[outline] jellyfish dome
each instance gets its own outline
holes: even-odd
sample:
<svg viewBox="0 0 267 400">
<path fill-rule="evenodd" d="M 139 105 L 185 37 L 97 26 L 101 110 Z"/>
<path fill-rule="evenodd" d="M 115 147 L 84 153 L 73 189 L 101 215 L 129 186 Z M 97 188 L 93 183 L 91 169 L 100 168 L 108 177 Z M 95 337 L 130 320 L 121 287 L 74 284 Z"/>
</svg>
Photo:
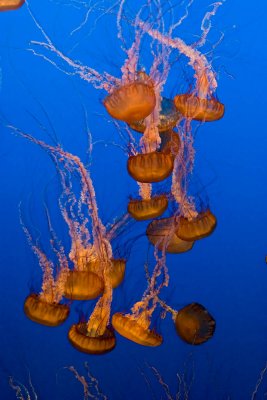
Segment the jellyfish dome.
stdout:
<svg viewBox="0 0 267 400">
<path fill-rule="evenodd" d="M 113 350 L 116 344 L 116 339 L 113 330 L 107 326 L 103 334 L 99 335 L 96 331 L 94 334 L 88 332 L 87 326 L 87 322 L 80 322 L 80 323 L 72 325 L 68 333 L 68 338 L 73 347 L 82 352 L 90 354 L 103 354 Z"/>
<path fill-rule="evenodd" d="M 153 347 L 158 346 L 162 343 L 162 336 L 152 330 L 151 330 L 142 324 L 135 318 L 128 315 L 124 315 L 121 313 L 115 313 L 112 318 L 112 324 L 115 330 L 122 336 L 140 345 Z"/>
<path fill-rule="evenodd" d="M 0 0 L 0 13 L 1 11 L 5 11 L 14 10 L 20 8 L 25 2 L 25 0 Z"/>
<path fill-rule="evenodd" d="M 175 325 L 177 333 L 183 341 L 189 344 L 194 345 L 199 345 L 204 343 L 212 337 L 214 333 L 216 324 L 214 319 L 205 308 L 200 304 L 196 303 L 192 303 L 179 310 L 176 317 L 175 321 Z"/>
<path fill-rule="evenodd" d="M 159 182 L 165 179 L 172 173 L 173 167 L 173 157 L 169 154 L 165 154 L 161 152 L 155 152 L 145 153 L 135 155 L 129 157 L 127 165 L 128 172 L 131 177 L 137 181 L 143 183 L 154 183 Z"/>
<path fill-rule="evenodd" d="M 166 195 L 162 194 L 163 195 L 154 196 L 149 199 L 133 199 L 129 201 L 128 206 L 128 212 L 134 219 L 139 221 L 146 220 L 158 217 L 164 213 L 168 206 L 168 200 Z"/>
<path fill-rule="evenodd" d="M 69 271 L 68 277 L 66 282 L 64 296 L 69 299 L 76 300 L 89 300 L 97 298 L 103 291 L 104 287 L 103 280 L 96 274 L 94 272 L 88 271 L 72 270 L 74 271 Z"/>
<path fill-rule="evenodd" d="M 156 99 L 153 87 L 150 85 L 140 81 L 136 81 L 129 84 L 123 85 L 117 88 L 110 94 L 104 99 L 104 105 L 109 114 L 114 118 L 125 122 L 130 123 L 141 120 L 151 114 L 156 104 Z"/>
<path fill-rule="evenodd" d="M 217 222 L 216 218 L 209 209 L 205 211 L 200 213 L 196 217 L 191 220 L 180 216 L 177 227 L 176 234 L 180 239 L 187 241 L 198 240 L 204 238 L 208 236 L 213 232 L 216 227 Z"/>
<path fill-rule="evenodd" d="M 221 119 L 224 114 L 224 105 L 215 98 L 208 99 L 206 98 L 201 98 L 193 94 L 183 94 L 175 96 L 174 101 L 176 107 L 182 115 L 186 118 L 197 120 L 205 122 L 209 122 Z"/>
<path fill-rule="evenodd" d="M 67 318 L 69 314 L 70 310 L 68 305 L 60 304 L 55 302 L 49 303 L 43 300 L 39 295 L 35 294 L 30 294 L 26 299 L 24 303 L 24 311 L 27 317 L 33 321 L 40 324 L 48 326 L 57 326 L 63 323 Z"/>
<path fill-rule="evenodd" d="M 175 254 L 180 253 L 186 252 L 192 249 L 193 245 L 194 245 L 194 241 L 186 241 L 181 239 L 175 234 L 176 224 L 174 218 L 170 217 L 171 218 L 165 218 L 152 221 L 147 227 L 146 234 L 150 242 L 160 250 L 165 249 L 166 252 Z"/>
</svg>

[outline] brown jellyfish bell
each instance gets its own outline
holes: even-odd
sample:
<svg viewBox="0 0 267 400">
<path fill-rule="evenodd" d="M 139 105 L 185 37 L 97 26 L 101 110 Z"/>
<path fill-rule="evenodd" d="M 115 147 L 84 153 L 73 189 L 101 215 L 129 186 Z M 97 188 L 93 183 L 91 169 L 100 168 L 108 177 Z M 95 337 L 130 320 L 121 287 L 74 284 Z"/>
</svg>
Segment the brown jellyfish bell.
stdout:
<svg viewBox="0 0 267 400">
<path fill-rule="evenodd" d="M 97 355 L 104 354 L 114 349 L 116 343 L 116 339 L 114 333 L 112 329 L 107 326 L 104 331 L 99 334 L 96 332 L 92 332 L 88 331 L 87 322 L 80 322 L 77 324 L 73 324 L 70 329 L 68 333 L 68 338 L 73 347 L 82 352 L 90 354 L 95 354 Z"/>
<path fill-rule="evenodd" d="M 97 298 L 104 290 L 104 285 L 102 279 L 96 274 L 90 271 L 73 270 L 69 272 L 67 280 L 65 287 L 64 296 L 69 299 L 74 300 L 89 300 Z"/>
<path fill-rule="evenodd" d="M 25 0 L 0 0 L 0 13 L 1 11 L 5 11 L 14 10 L 20 8 L 25 2 Z"/>
<path fill-rule="evenodd" d="M 160 104 L 159 122 L 157 126 L 159 133 L 162 133 L 166 131 L 170 130 L 176 126 L 181 116 L 180 112 L 176 108 L 173 100 L 163 97 Z M 141 133 L 144 133 L 146 129 L 146 124 L 144 120 L 139 120 L 129 124 L 132 129 Z"/>
<path fill-rule="evenodd" d="M 114 118 L 131 124 L 144 118 L 151 114 L 155 106 L 156 102 L 153 86 L 144 82 L 136 80 L 136 81 L 116 88 L 104 99 L 103 103 L 106 109 L 110 115 Z"/>
<path fill-rule="evenodd" d="M 216 226 L 217 222 L 216 218 L 208 208 L 207 210 L 197 214 L 197 216 L 191 219 L 186 218 L 181 216 L 177 224 L 176 235 L 181 239 L 185 241 L 192 241 L 201 239 L 206 237 L 210 235 L 214 230 Z"/>
<path fill-rule="evenodd" d="M 205 122 L 209 122 L 221 119 L 224 114 L 224 105 L 215 98 L 201 98 L 194 94 L 182 94 L 175 96 L 174 101 L 176 107 L 179 112 L 186 118 Z"/>
<path fill-rule="evenodd" d="M 136 221 L 146 220 L 158 217 L 164 213 L 168 206 L 168 199 L 166 195 L 165 194 L 153 196 L 148 199 L 131 199 L 128 204 L 128 212 Z"/>
<path fill-rule="evenodd" d="M 112 258 L 111 261 L 110 277 L 111 285 L 113 289 L 117 288 L 123 281 L 125 275 L 126 263 L 125 259 L 116 259 Z M 98 270 L 99 272 L 100 263 L 99 259 L 94 261 L 89 261 L 87 265 L 87 270 L 96 275 Z"/>
<path fill-rule="evenodd" d="M 216 323 L 214 319 L 204 306 L 200 304 L 196 303 L 191 303 L 178 311 L 175 320 L 175 325 L 177 333 L 183 341 L 189 344 L 194 345 L 199 345 L 204 343 L 210 339 L 213 335 L 215 330 Z"/>
<path fill-rule="evenodd" d="M 63 323 L 67 318 L 69 314 L 70 310 L 69 306 L 67 305 L 54 302 L 50 303 L 44 300 L 37 294 L 32 293 L 25 299 L 24 306 L 24 311 L 27 317 L 33 321 L 40 324 L 48 326 L 57 326 Z"/>
<path fill-rule="evenodd" d="M 160 250 L 162 251 L 163 249 L 168 253 L 175 253 L 173 254 L 182 253 L 191 250 L 194 244 L 194 241 L 185 241 L 181 239 L 175 234 L 176 226 L 175 217 L 168 217 L 170 218 L 157 219 L 153 220 L 147 227 L 146 234 L 150 242 Z"/>
<path fill-rule="evenodd" d="M 129 175 L 134 179 L 139 182 L 144 183 L 154 183 L 159 182 L 165 179 L 172 173 L 173 167 L 173 158 L 170 154 L 166 154 L 158 151 L 153 151 L 155 152 L 143 153 L 128 157 L 127 167 Z"/>
<path fill-rule="evenodd" d="M 157 333 L 149 328 L 150 320 L 147 315 L 146 311 L 143 311 L 137 318 L 129 314 L 125 315 L 121 313 L 115 313 L 112 318 L 112 324 L 115 330 L 122 336 L 140 345 L 153 347 L 158 346 L 162 343 L 162 336 Z"/>
</svg>

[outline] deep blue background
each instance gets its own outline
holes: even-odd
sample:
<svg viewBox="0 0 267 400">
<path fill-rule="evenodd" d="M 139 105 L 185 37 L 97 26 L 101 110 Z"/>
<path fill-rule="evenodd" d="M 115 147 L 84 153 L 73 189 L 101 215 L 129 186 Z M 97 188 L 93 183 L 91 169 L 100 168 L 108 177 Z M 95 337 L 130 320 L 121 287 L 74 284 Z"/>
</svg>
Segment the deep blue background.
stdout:
<svg viewBox="0 0 267 400">
<path fill-rule="evenodd" d="M 227 2 L 218 11 L 206 50 L 210 49 L 222 31 L 225 36 L 223 42 L 216 48 L 212 57 L 219 84 L 218 96 L 227 108 L 224 118 L 218 122 L 205 124 L 197 132 L 195 173 L 198 183 L 196 187 L 209 203 L 218 220 L 218 227 L 212 236 L 195 244 L 191 252 L 181 255 L 169 255 L 170 286 L 163 295 L 173 307 L 178 308 L 193 301 L 203 303 L 216 318 L 217 328 L 213 339 L 205 345 L 193 348 L 185 344 L 177 337 L 170 317 L 155 322 L 165 341 L 159 348 L 144 348 L 119 337 L 116 349 L 103 357 L 89 356 L 79 353 L 70 346 L 66 338 L 68 327 L 77 321 L 80 310 L 88 311 L 88 305 L 73 304 L 70 319 L 61 327 L 52 329 L 31 322 L 23 315 L 23 301 L 32 288 L 40 289 L 40 268 L 27 243 L 19 221 L 18 205 L 21 201 L 25 221 L 37 237 L 40 230 L 42 242 L 48 244 L 48 232 L 45 224 L 44 201 L 48 204 L 58 236 L 63 239 L 67 252 L 70 246 L 67 231 L 57 207 L 57 200 L 60 190 L 53 164 L 42 150 L 9 132 L 4 126 L 0 127 L 0 369 L 0 399 L 7 400 L 16 398 L 6 382 L 9 374 L 26 383 L 28 368 L 40 399 L 83 399 L 82 387 L 63 366 L 73 365 L 83 374 L 83 361 L 88 361 L 91 371 L 98 379 L 103 392 L 111 399 L 153 399 L 140 370 L 145 370 L 158 400 L 163 395 L 156 380 L 146 366 L 145 361 L 159 369 L 174 395 L 177 387 L 176 373 L 195 373 L 190 398 L 195 400 L 212 399 L 250 399 L 260 372 L 267 359 L 267 268 L 266 263 L 267 191 L 266 87 L 265 16 L 267 8 L 264 2 Z M 13 124 L 36 136 L 49 140 L 34 117 L 49 129 L 47 114 L 63 147 L 86 161 L 87 142 L 84 109 L 88 115 L 88 123 L 95 145 L 93 150 L 91 171 L 102 220 L 107 223 L 125 210 L 129 195 L 136 193 L 136 185 L 126 173 L 126 155 L 115 143 L 122 143 L 101 103 L 105 93 L 94 89 L 78 78 L 68 76 L 28 51 L 30 40 L 42 39 L 25 6 L 20 11 L 0 13 L 0 112 Z M 29 4 L 37 18 L 58 47 L 83 63 L 118 76 L 124 56 L 116 36 L 116 16 L 112 12 L 98 20 L 95 29 L 90 32 L 95 14 L 81 30 L 70 36 L 71 31 L 83 20 L 86 10 L 82 3 L 54 1 L 33 1 Z M 125 282 L 115 293 L 113 310 L 126 310 L 139 299 L 145 287 L 144 268 L 148 246 L 144 237 L 135 241 L 129 257 Z M 209 5 L 208 0 L 195 0 L 187 20 L 176 32 L 183 38 L 192 41 L 200 34 L 200 22 Z M 168 96 L 188 87 L 183 78 L 187 73 L 186 60 L 182 60 L 173 67 L 166 89 Z M 130 237 L 136 237 L 145 227 L 131 226 Z M 267 376 L 257 398 L 262 399 L 267 389 Z M 144 1 L 137 0 L 133 3 L 138 8 Z M 110 1 L 102 1 L 106 8 Z"/>
</svg>

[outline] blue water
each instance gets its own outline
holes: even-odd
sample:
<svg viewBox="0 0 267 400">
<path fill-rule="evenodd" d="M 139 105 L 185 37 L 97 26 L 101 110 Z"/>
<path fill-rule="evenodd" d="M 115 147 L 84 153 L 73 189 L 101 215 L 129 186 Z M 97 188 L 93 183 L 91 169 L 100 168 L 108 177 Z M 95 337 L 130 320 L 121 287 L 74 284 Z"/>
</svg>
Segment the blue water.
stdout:
<svg viewBox="0 0 267 400">
<path fill-rule="evenodd" d="M 169 386 L 173 399 L 177 390 L 177 372 L 191 385 L 189 400 L 250 399 L 261 371 L 267 360 L 267 266 L 265 262 L 267 214 L 266 202 L 267 140 L 265 132 L 266 76 L 267 59 L 264 51 L 265 17 L 267 7 L 264 2 L 226 2 L 217 12 L 205 49 L 209 52 L 222 33 L 225 37 L 209 56 L 218 77 L 218 98 L 225 104 L 226 110 L 223 120 L 201 126 L 196 134 L 196 161 L 192 191 L 197 192 L 211 208 L 218 220 L 218 226 L 211 236 L 195 244 L 193 251 L 180 255 L 168 255 L 167 262 L 170 275 L 170 285 L 164 292 L 165 300 L 176 309 L 194 301 L 204 304 L 216 319 L 216 333 L 205 345 L 193 347 L 182 342 L 177 336 L 170 315 L 161 321 L 158 315 L 154 323 L 165 340 L 159 348 L 145 348 L 118 336 L 115 350 L 103 356 L 90 356 L 76 351 L 66 339 L 69 326 L 77 322 L 82 311 L 89 315 L 93 304 L 73 302 L 69 319 L 59 328 L 50 328 L 36 324 L 27 319 L 23 312 L 24 299 L 33 290 L 40 291 L 41 273 L 37 260 L 28 245 L 19 220 L 20 202 L 24 221 L 36 238 L 49 246 L 49 234 L 45 221 L 44 204 L 48 206 L 55 230 L 67 249 L 70 245 L 67 229 L 57 206 L 60 188 L 53 162 L 43 150 L 12 133 L 5 125 L 11 124 L 52 144 L 48 131 L 67 150 L 80 156 L 84 162 L 88 162 L 86 122 L 94 141 L 90 169 L 94 184 L 101 218 L 105 224 L 125 211 L 129 196 L 137 193 L 135 182 L 127 175 L 124 145 L 102 104 L 105 92 L 94 88 L 77 77 L 68 75 L 34 54 L 28 49 L 43 50 L 30 44 L 32 40 L 44 40 L 25 5 L 19 10 L 0 14 L 0 112 L 1 116 L 0 139 L 0 251 L 0 400 L 16 399 L 8 384 L 10 374 L 27 386 L 29 371 L 39 399 L 75 400 L 83 398 L 82 386 L 64 366 L 74 365 L 81 374 L 86 373 L 83 365 L 86 361 L 104 393 L 111 399 L 163 399 L 167 398 L 149 366 L 155 366 Z M 28 1 L 32 12 L 59 49 L 87 65 L 120 77 L 120 67 L 124 59 L 116 32 L 116 13 L 118 8 L 97 19 L 111 3 L 105 0 L 99 3 L 98 8 L 81 29 L 70 34 L 85 18 L 89 1 L 34 1 Z M 146 223 L 131 225 L 125 250 L 128 259 L 125 283 L 114 292 L 113 311 L 126 311 L 139 299 L 146 287 L 143 264 L 147 261 L 148 245 L 144 234 Z M 185 21 L 177 31 L 183 39 L 193 42 L 200 33 L 201 20 L 209 7 L 208 0 L 195 0 Z M 168 96 L 189 88 L 185 78 L 192 79 L 186 60 L 180 59 L 173 67 L 165 91 Z M 127 15 L 133 14 L 145 1 L 137 0 L 126 5 Z M 267 388 L 267 375 L 259 389 L 256 399 L 263 399 Z M 131 37 L 124 22 L 124 33 L 128 44 Z M 183 14 L 186 5 L 182 2 L 175 10 Z M 143 54 L 143 62 L 149 59 L 149 54 Z M 150 253 L 150 267 L 153 268 L 153 257 Z"/>
</svg>

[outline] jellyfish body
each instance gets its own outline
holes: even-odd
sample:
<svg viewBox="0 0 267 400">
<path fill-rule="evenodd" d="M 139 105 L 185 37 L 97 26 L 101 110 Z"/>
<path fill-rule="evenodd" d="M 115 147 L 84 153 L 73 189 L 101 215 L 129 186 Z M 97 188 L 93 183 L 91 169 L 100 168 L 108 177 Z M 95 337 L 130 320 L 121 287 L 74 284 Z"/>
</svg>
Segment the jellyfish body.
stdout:
<svg viewBox="0 0 267 400">
<path fill-rule="evenodd" d="M 87 327 L 87 323 L 80 322 L 77 324 L 73 324 L 70 329 L 68 333 L 68 338 L 73 347 L 82 352 L 90 354 L 103 354 L 113 350 L 116 344 L 116 339 L 113 331 L 107 326 L 102 334 L 98 334 L 97 332 L 89 334 Z"/>
<path fill-rule="evenodd" d="M 200 304 L 196 303 L 192 303 L 179 310 L 176 317 L 175 321 L 175 325 L 177 333 L 183 341 L 189 344 L 194 345 L 198 345 L 204 343 L 212 337 L 214 333 L 216 324 L 214 319 L 205 308 Z"/>
<path fill-rule="evenodd" d="M 201 121 L 206 122 L 214 121 L 222 118 L 224 114 L 224 105 L 215 98 L 214 97 L 209 99 L 205 98 L 201 98 L 193 94 L 183 94 L 175 96 L 174 101 L 175 105 L 177 109 L 185 118 L 197 120 Z"/>
<path fill-rule="evenodd" d="M 97 298 L 104 290 L 104 286 L 103 281 L 96 273 L 89 271 L 72 270 L 74 271 L 70 271 L 66 282 L 64 296 L 69 299 L 76 300 L 89 300 Z"/>
<path fill-rule="evenodd" d="M 128 172 L 131 177 L 137 181 L 143 183 L 154 183 L 159 182 L 167 178 L 171 173 L 173 169 L 173 157 L 169 154 L 165 154 L 161 152 L 155 152 L 145 153 L 139 154 L 129 157 L 127 165 Z"/>
<path fill-rule="evenodd" d="M 25 0 L 0 0 L 0 13 L 1 11 L 5 11 L 14 10 L 20 8 L 25 2 Z"/>
<path fill-rule="evenodd" d="M 159 196 L 154 196 L 149 199 L 133 199 L 129 201 L 128 206 L 128 212 L 134 219 L 139 221 L 146 220 L 158 217 L 164 213 L 168 206 L 168 200 L 166 195 L 157 195 Z"/>
<path fill-rule="evenodd" d="M 166 218 L 162 219 L 154 220 L 147 226 L 146 234 L 150 242 L 160 250 L 162 251 L 164 248 L 167 253 L 175 253 L 173 254 L 182 253 L 191 250 L 194 244 L 194 241 L 185 241 L 179 238 L 175 233 L 176 224 L 174 219 L 174 217 Z"/>
<path fill-rule="evenodd" d="M 156 100 L 153 87 L 152 86 L 140 81 L 135 81 L 135 82 L 123 85 L 116 89 L 104 99 L 104 105 L 109 114 L 114 118 L 120 120 L 124 121 L 128 123 L 133 123 L 134 121 L 138 121 L 148 116 L 153 110 L 156 104 Z"/>
<path fill-rule="evenodd" d="M 180 216 L 177 227 L 176 234 L 180 239 L 187 241 L 192 241 L 201 239 L 206 237 L 210 235 L 214 230 L 216 226 L 217 222 L 216 217 L 212 214 L 209 209 L 205 211 L 200 213 L 196 217 L 191 220 Z"/>
<path fill-rule="evenodd" d="M 69 306 L 61 304 L 55 302 L 51 303 L 44 301 L 39 295 L 35 294 L 31 294 L 25 299 L 24 306 L 24 311 L 27 317 L 33 321 L 40 324 L 48 326 L 57 326 L 61 324 L 66 320 L 68 316 L 70 311 Z"/>
<path fill-rule="evenodd" d="M 159 346 L 162 342 L 162 336 L 153 331 L 149 329 L 146 325 L 142 324 L 141 319 L 137 319 L 129 315 L 124 315 L 121 313 L 115 313 L 112 318 L 112 324 L 115 330 L 122 336 L 140 345 L 154 347 Z"/>
<path fill-rule="evenodd" d="M 161 133 L 171 129 L 174 128 L 181 117 L 181 114 L 177 109 L 174 104 L 174 101 L 170 99 L 166 98 L 163 97 L 161 101 L 161 110 L 159 114 L 159 123 L 157 126 L 158 131 Z M 146 129 L 146 125 L 144 120 L 134 121 L 130 126 L 131 128 L 143 134 Z"/>
</svg>

